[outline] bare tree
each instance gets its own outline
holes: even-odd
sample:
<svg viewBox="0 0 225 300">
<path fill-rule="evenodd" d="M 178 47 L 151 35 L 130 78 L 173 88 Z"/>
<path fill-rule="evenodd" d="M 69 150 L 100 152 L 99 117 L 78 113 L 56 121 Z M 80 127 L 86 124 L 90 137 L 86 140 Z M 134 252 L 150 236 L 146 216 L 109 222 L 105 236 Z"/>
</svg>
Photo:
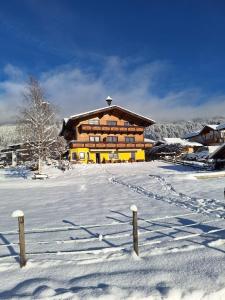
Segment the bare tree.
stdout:
<svg viewBox="0 0 225 300">
<path fill-rule="evenodd" d="M 33 157 L 33 160 L 37 163 L 39 174 L 41 171 L 42 162 L 47 159 L 51 157 L 52 153 L 55 153 L 58 143 L 62 144 L 58 136 L 58 132 L 56 116 L 56 111 L 55 107 L 46 100 L 43 90 L 37 80 L 31 77 L 28 82 L 24 95 L 24 104 L 21 110 L 19 121 L 19 130 L 25 147 Z"/>
</svg>

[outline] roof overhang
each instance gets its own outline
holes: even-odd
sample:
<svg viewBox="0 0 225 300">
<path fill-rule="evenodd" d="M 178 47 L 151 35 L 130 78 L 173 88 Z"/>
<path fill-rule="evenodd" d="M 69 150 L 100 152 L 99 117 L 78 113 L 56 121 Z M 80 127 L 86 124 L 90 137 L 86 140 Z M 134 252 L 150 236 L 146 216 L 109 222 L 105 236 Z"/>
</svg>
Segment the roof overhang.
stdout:
<svg viewBox="0 0 225 300">
<path fill-rule="evenodd" d="M 215 151 L 210 154 L 209 159 L 215 159 L 219 158 L 220 154 L 225 151 L 225 143 L 223 144 L 216 149 Z"/>
<path fill-rule="evenodd" d="M 108 113 L 112 112 L 116 112 L 122 115 L 123 116 L 129 116 L 133 118 L 137 123 L 139 125 L 144 126 L 142 127 L 147 127 L 152 125 L 155 124 L 155 121 L 149 118 L 124 108 L 116 105 L 112 105 L 112 106 L 105 107 L 90 111 L 74 115 L 64 119 L 63 122 L 63 126 L 60 135 L 63 135 L 64 130 L 68 127 L 74 123 L 77 123 L 90 117 L 96 117 L 100 114 Z"/>
</svg>

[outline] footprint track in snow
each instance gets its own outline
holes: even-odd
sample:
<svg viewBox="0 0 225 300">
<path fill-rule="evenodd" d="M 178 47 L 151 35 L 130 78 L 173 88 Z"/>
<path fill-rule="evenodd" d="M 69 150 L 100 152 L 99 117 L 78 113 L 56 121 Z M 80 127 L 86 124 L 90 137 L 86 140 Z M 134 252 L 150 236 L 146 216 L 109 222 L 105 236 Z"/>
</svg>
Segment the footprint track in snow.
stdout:
<svg viewBox="0 0 225 300">
<path fill-rule="evenodd" d="M 224 207 L 224 203 L 218 200 L 214 199 L 200 198 L 189 196 L 183 193 L 178 192 L 171 184 L 166 181 L 166 179 L 158 175 L 149 175 L 150 179 L 151 180 L 155 181 L 160 184 L 160 190 L 168 193 L 165 195 L 160 195 L 162 194 L 152 192 L 141 186 L 129 183 L 117 177 L 113 176 L 109 178 L 109 182 L 114 184 L 118 184 L 126 187 L 135 192 L 156 200 L 160 200 L 171 204 L 171 203 L 181 207 L 207 215 L 212 216 L 223 218 L 225 217 Z"/>
</svg>

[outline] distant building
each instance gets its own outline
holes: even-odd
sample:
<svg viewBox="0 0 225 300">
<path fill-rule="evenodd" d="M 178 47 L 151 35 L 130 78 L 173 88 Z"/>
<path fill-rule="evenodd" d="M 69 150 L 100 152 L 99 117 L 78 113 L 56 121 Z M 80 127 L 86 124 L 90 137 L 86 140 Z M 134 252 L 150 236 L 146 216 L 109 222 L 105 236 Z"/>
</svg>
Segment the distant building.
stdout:
<svg viewBox="0 0 225 300">
<path fill-rule="evenodd" d="M 0 150 L 0 165 L 4 165 L 17 166 L 15 165 L 20 164 L 23 162 L 27 160 L 31 157 L 31 155 L 24 147 L 25 145 L 21 143 L 19 144 L 14 144 L 10 145 L 7 147 Z"/>
<path fill-rule="evenodd" d="M 76 163 L 97 163 L 120 162 L 145 161 L 145 150 L 152 147 L 152 143 L 144 140 L 144 128 L 155 123 L 152 119 L 143 116 L 119 106 L 115 105 L 110 105 L 112 100 L 109 96 L 106 100 L 110 106 L 86 112 L 72 116 L 64 120 L 61 135 L 65 138 L 68 143 L 69 149 L 69 161 Z"/>
<path fill-rule="evenodd" d="M 183 138 L 189 140 L 189 141 L 198 142 L 206 146 L 210 146 L 223 144 L 225 141 L 225 124 L 213 125 L 210 124 L 206 125 L 199 131 L 187 133 Z"/>
<path fill-rule="evenodd" d="M 171 145 L 178 144 L 182 146 L 183 152 L 187 153 L 191 153 L 195 152 L 204 145 L 201 144 L 201 143 L 189 141 L 179 138 L 164 138 L 165 144 Z"/>
</svg>

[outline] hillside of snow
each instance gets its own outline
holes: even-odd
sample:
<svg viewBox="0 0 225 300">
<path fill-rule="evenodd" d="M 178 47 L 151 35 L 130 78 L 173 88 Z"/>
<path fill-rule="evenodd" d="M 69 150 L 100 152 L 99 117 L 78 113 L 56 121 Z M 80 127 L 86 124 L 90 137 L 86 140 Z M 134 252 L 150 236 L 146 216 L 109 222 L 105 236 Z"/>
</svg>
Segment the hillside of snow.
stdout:
<svg viewBox="0 0 225 300">
<path fill-rule="evenodd" d="M 51 168 L 47 169 L 50 178 L 42 181 L 32 180 L 30 173 L 20 169 L 8 169 L 0 170 L 1 217 L 0 222 L 0 299 L 105 299 L 116 300 L 129 299 L 174 300 L 225 299 L 225 249 L 224 190 L 224 172 L 217 173 L 218 178 L 201 180 L 196 178 L 201 172 L 190 168 L 156 161 L 147 163 L 100 165 L 77 165 L 71 170 L 64 172 Z M 23 210 L 25 217 L 27 266 L 22 269 L 19 268 L 17 220 L 10 216 L 14 210 Z M 131 205 L 136 205 L 138 209 L 139 227 L 139 258 L 132 253 Z"/>
</svg>

